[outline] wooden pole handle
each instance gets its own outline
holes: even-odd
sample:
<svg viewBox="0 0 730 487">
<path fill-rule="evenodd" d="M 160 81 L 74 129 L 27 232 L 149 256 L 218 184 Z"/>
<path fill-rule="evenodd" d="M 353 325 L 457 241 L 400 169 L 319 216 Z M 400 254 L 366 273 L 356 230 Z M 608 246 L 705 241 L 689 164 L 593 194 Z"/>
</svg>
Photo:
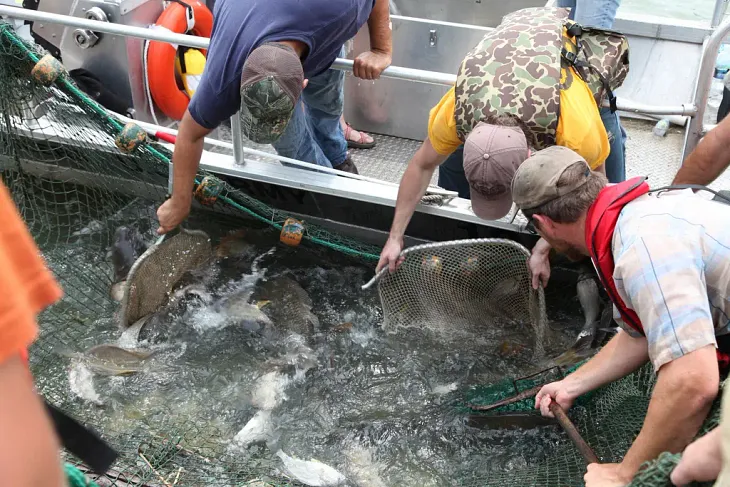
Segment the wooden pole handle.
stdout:
<svg viewBox="0 0 730 487">
<path fill-rule="evenodd" d="M 579 451 L 583 457 L 587 464 L 596 463 L 600 463 L 598 458 L 587 443 L 583 439 L 575 426 L 569 418 L 563 408 L 553 400 L 550 404 L 549 408 L 555 417 Z"/>
</svg>

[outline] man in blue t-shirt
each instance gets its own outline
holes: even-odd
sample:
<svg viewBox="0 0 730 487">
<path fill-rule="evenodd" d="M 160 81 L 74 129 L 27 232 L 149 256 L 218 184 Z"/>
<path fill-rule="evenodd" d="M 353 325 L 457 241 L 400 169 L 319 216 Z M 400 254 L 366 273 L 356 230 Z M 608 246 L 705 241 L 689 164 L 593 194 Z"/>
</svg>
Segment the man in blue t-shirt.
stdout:
<svg viewBox="0 0 730 487">
<path fill-rule="evenodd" d="M 354 75 L 363 79 L 378 79 L 382 71 L 391 64 L 392 44 L 388 0 L 217 0 L 214 9 L 214 24 L 204 72 L 200 83 L 180 124 L 173 156 L 174 178 L 173 196 L 158 209 L 159 233 L 166 233 L 180 224 L 188 215 L 192 199 L 193 185 L 203 148 L 204 137 L 221 123 L 239 111 L 243 134 L 256 143 L 271 143 L 280 155 L 352 173 L 358 173 L 347 152 L 347 143 L 339 123 L 343 107 L 344 71 L 328 69 L 343 50 L 343 46 L 367 21 L 369 30 L 371 49 L 354 60 Z"/>
</svg>

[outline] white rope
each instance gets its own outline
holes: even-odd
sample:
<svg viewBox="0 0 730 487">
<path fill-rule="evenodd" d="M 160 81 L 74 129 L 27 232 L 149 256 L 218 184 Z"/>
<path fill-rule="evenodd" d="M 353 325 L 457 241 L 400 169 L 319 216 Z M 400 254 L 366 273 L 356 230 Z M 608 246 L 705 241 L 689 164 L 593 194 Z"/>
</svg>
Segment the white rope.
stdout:
<svg viewBox="0 0 730 487">
<path fill-rule="evenodd" d="M 151 92 L 149 84 L 148 71 L 148 53 L 150 41 L 146 39 L 143 52 L 143 84 L 147 100 L 149 107 L 150 113 L 155 125 L 160 125 L 156 116 L 155 110 L 155 106 L 152 99 Z"/>
</svg>

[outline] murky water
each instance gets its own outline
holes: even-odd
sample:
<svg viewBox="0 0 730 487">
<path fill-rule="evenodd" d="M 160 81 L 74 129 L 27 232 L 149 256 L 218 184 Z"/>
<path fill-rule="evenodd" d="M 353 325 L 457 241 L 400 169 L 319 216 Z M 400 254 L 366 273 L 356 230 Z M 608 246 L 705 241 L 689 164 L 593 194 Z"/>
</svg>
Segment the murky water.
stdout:
<svg viewBox="0 0 730 487">
<path fill-rule="evenodd" d="M 98 298 L 109 290 L 98 274 L 108 273 L 108 257 L 97 251 L 107 245 L 114 226 L 132 221 L 135 216 L 153 211 L 154 207 L 136 206 L 104 223 L 83 222 L 83 229 L 66 244 L 45 249 L 50 265 L 60 274 L 68 295 L 96 297 L 78 300 L 97 310 L 92 317 L 83 311 L 74 329 L 74 347 L 79 351 L 101 343 L 119 343 L 155 351 L 142 372 L 127 377 L 107 377 L 93 374 L 81 363 L 59 357 L 38 379 L 38 383 L 77 415 L 114 439 L 139 429 L 168 438 L 183 436 L 189 450 L 238 464 L 240 469 L 273 480 L 296 477 L 275 453 L 326 463 L 346 477 L 351 486 L 424 486 L 463 485 L 494 470 L 508 470 L 540 460 L 563 434 L 554 426 L 512 430 L 467 426 L 461 402 L 467 387 L 533 372 L 531 337 L 506 326 L 454 342 L 428 330 L 384 332 L 376 290 L 362 291 L 359 287 L 372 276 L 372 267 L 324 250 L 305 247 L 294 249 L 279 244 L 277 231 L 247 228 L 235 239 L 227 239 L 220 253 L 227 255 L 198 274 L 194 295 L 170 311 L 166 325 L 139 342 L 122 337 L 115 320 L 116 303 Z M 220 304 L 242 295 L 255 304 L 263 284 L 287 275 L 306 291 L 319 324 L 313 333 L 294 333 L 292 323 L 274 320 L 265 327 L 242 321 Z M 546 352 L 556 354 L 568 346 L 581 319 L 572 311 L 551 314 L 572 323 L 572 330 L 554 322 Z M 206 216 L 190 223 L 209 232 L 215 243 L 234 226 L 217 223 Z M 265 314 L 274 318 L 281 302 L 258 303 Z M 61 326 L 46 315 L 45 329 Z M 81 278 L 75 267 L 86 269 Z"/>
</svg>

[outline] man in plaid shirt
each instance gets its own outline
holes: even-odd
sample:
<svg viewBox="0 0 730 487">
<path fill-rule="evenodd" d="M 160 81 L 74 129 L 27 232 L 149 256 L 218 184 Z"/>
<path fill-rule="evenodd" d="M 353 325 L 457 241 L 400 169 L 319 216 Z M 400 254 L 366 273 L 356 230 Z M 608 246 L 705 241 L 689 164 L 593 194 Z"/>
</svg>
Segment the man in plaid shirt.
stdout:
<svg viewBox="0 0 730 487">
<path fill-rule="evenodd" d="M 613 185 L 608 184 L 605 176 L 592 171 L 582 157 L 567 148 L 555 146 L 536 153 L 519 167 L 512 182 L 513 200 L 551 247 L 575 259 L 590 256 L 600 279 L 614 305 L 614 315 L 622 330 L 594 357 L 575 372 L 561 381 L 546 385 L 536 396 L 536 406 L 547 416 L 552 400 L 567 409 L 578 396 L 628 375 L 650 360 L 657 374 L 657 380 L 642 430 L 620 464 L 594 464 L 589 466 L 585 478 L 587 487 L 627 485 L 641 464 L 665 451 L 679 452 L 691 441 L 698 431 L 718 393 L 721 369 L 730 365 L 728 325 L 730 317 L 730 206 L 683 189 L 651 194 L 644 178 L 635 178 Z"/>
</svg>

